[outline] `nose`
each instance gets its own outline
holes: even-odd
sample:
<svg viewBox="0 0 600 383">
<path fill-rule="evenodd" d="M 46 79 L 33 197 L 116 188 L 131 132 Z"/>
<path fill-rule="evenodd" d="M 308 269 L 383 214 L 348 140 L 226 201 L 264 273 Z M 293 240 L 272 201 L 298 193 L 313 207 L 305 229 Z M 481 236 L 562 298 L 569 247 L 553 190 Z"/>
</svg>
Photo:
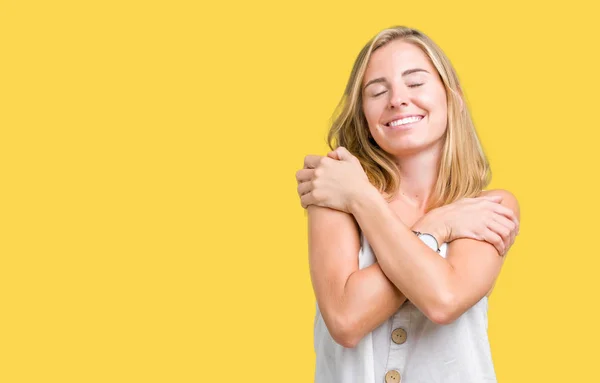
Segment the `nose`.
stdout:
<svg viewBox="0 0 600 383">
<path fill-rule="evenodd" d="M 391 92 L 390 102 L 389 105 L 390 109 L 397 109 L 403 106 L 408 106 L 408 98 L 409 98 L 407 90 L 402 87 L 395 87 Z"/>
</svg>

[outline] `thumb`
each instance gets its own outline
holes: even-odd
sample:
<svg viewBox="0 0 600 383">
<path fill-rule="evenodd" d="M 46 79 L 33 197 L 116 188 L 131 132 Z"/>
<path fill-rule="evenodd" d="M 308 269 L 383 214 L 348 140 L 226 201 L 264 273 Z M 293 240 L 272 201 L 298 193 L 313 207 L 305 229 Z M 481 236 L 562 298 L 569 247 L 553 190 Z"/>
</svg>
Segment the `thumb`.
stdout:
<svg viewBox="0 0 600 383">
<path fill-rule="evenodd" d="M 353 160 L 354 156 L 344 147 L 340 146 L 335 151 L 338 157 L 338 159 L 343 161 L 344 160 L 349 161 Z"/>
<path fill-rule="evenodd" d="M 340 159 L 336 151 L 331 151 L 326 155 L 329 157 L 336 160 L 340 160 Z"/>
</svg>

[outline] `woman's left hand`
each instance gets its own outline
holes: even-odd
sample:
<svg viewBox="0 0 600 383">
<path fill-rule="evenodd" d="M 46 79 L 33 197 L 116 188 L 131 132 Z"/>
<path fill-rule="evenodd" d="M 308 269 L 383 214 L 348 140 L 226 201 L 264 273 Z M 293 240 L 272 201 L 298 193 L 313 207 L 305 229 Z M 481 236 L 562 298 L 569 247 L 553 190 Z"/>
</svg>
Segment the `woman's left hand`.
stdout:
<svg viewBox="0 0 600 383">
<path fill-rule="evenodd" d="M 296 173 L 298 184 L 297 190 L 301 200 L 301 205 L 305 208 L 311 205 L 326 207 L 350 213 L 350 207 L 353 200 L 363 192 L 372 187 L 358 159 L 343 147 L 339 147 L 334 151 L 330 152 L 327 157 L 310 155 L 306 156 L 304 162 L 304 168 Z"/>
</svg>

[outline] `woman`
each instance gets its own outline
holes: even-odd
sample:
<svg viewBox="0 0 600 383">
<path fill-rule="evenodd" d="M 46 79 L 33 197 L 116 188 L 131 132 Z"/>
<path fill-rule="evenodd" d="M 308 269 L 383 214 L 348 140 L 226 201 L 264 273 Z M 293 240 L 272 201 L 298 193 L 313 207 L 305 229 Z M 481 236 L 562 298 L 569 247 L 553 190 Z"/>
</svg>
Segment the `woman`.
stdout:
<svg viewBox="0 0 600 383">
<path fill-rule="evenodd" d="M 489 182 L 489 168 L 478 139 L 454 69 L 441 49 L 421 32 L 404 26 L 383 30 L 363 48 L 356 61 L 329 135 L 330 147 L 338 147 L 326 157 L 306 156 L 304 169 L 297 172 L 298 192 L 309 217 L 309 260 L 317 307 L 315 322 L 316 382 L 459 383 L 496 381 L 487 335 L 487 301 L 519 226 L 519 208 L 515 197 L 506 190 L 484 190 Z"/>
</svg>

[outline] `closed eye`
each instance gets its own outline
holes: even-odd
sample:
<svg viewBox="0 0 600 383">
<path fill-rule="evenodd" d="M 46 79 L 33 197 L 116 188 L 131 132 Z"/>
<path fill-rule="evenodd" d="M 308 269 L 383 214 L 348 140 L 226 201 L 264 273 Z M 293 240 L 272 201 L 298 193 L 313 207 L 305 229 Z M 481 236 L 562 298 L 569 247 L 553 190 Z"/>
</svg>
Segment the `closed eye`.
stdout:
<svg viewBox="0 0 600 383">
<path fill-rule="evenodd" d="M 377 97 L 387 92 L 387 90 L 385 91 L 383 91 L 374 95 L 373 97 Z"/>
<path fill-rule="evenodd" d="M 424 85 L 424 83 L 418 83 L 417 84 L 413 84 L 407 85 L 411 88 L 414 88 Z"/>
</svg>

